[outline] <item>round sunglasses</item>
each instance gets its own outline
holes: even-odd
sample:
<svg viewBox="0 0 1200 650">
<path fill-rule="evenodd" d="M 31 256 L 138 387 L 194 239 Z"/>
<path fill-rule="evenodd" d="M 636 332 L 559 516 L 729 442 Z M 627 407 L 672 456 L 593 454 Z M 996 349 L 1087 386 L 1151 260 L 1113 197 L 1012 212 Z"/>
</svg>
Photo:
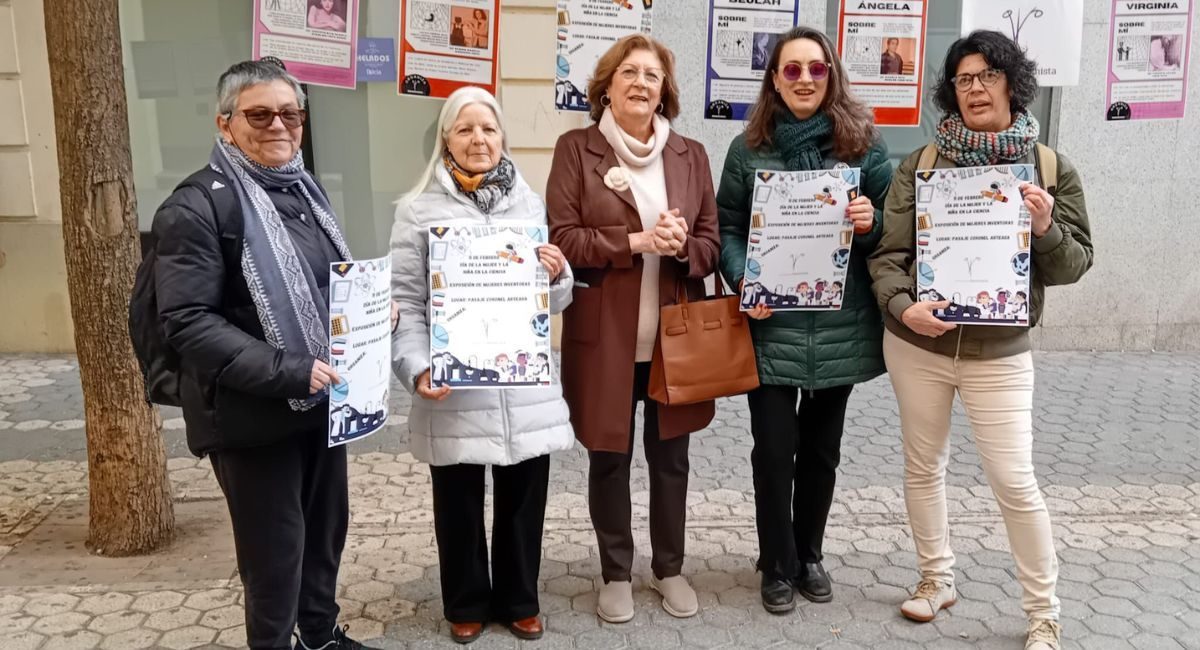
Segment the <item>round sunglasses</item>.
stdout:
<svg viewBox="0 0 1200 650">
<path fill-rule="evenodd" d="M 267 109 L 251 109 L 236 112 L 244 116 L 251 127 L 262 129 L 270 127 L 274 122 L 277 115 L 285 128 L 297 128 L 304 124 L 308 113 L 302 109 L 286 109 L 278 111 L 274 111 Z"/>
<path fill-rule="evenodd" d="M 810 76 L 813 81 L 820 81 L 825 79 L 829 76 L 830 70 L 830 65 L 822 61 L 815 61 L 808 64 L 807 68 Z M 805 68 L 801 64 L 795 63 L 787 63 L 781 70 L 782 75 L 787 81 L 792 82 L 799 80 L 801 77 Z"/>
</svg>

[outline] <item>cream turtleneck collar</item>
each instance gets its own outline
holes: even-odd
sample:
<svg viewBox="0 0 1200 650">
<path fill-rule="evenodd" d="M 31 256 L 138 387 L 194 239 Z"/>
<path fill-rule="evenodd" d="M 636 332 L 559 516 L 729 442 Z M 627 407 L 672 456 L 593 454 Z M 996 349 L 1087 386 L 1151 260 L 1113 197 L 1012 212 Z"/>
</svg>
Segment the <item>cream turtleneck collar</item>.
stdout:
<svg viewBox="0 0 1200 650">
<path fill-rule="evenodd" d="M 598 126 L 600 130 L 620 160 L 630 167 L 646 167 L 659 158 L 670 136 L 670 122 L 664 117 L 656 113 L 652 117 L 653 133 L 649 141 L 644 143 L 622 130 L 616 121 L 610 109 L 605 109 Z"/>
</svg>

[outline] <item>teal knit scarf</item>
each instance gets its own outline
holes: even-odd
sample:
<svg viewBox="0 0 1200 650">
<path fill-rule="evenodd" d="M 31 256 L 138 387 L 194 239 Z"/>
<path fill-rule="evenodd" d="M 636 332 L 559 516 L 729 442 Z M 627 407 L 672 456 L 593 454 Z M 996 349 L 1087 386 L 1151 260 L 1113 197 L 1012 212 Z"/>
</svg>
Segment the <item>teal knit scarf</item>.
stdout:
<svg viewBox="0 0 1200 650">
<path fill-rule="evenodd" d="M 951 113 L 945 116 L 937 128 L 935 144 L 940 155 L 952 161 L 959 166 L 985 166 L 1024 158 L 1036 144 L 1040 129 L 1038 121 L 1027 111 L 1023 110 L 1014 114 L 1013 123 L 1007 130 L 996 132 L 974 131 L 968 128 L 959 113 Z"/>
<path fill-rule="evenodd" d="M 788 170 L 793 171 L 819 170 L 825 168 L 824 156 L 820 152 L 821 147 L 833 133 L 833 123 L 824 112 L 817 112 L 808 119 L 800 120 L 788 111 L 782 111 L 777 114 L 773 141 L 783 158 Z"/>
</svg>

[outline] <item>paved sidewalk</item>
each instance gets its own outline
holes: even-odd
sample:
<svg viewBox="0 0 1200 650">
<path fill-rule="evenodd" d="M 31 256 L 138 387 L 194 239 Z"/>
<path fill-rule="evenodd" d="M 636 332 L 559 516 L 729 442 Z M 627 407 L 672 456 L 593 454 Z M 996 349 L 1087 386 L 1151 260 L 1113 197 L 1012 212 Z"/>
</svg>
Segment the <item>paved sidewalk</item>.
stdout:
<svg viewBox="0 0 1200 650">
<path fill-rule="evenodd" d="M 542 573 L 547 636 L 537 643 L 520 642 L 495 626 L 473 648 L 812 647 L 849 648 L 1021 648 L 1025 626 L 1005 534 L 960 413 L 956 413 L 949 492 L 960 602 L 934 624 L 914 625 L 898 616 L 897 606 L 917 576 L 900 487 L 902 467 L 896 408 L 885 378 L 860 387 L 852 397 L 838 492 L 828 536 L 826 564 L 836 584 L 832 604 L 802 604 L 789 616 L 769 616 L 759 603 L 745 399 L 723 400 L 714 424 L 694 437 L 686 570 L 701 596 L 702 613 L 691 620 L 671 619 L 646 587 L 648 539 L 644 461 L 635 460 L 636 618 L 623 626 L 601 623 L 594 614 L 598 563 L 586 505 L 586 459 L 580 448 L 554 457 Z M 1067 648 L 1200 648 L 1200 362 L 1200 355 L 1038 353 L 1035 462 L 1055 523 Z M 0 357 L 0 648 L 202 648 L 242 646 L 241 600 L 224 506 L 207 462 L 188 457 L 177 410 L 163 410 L 180 532 L 171 547 L 150 557 L 117 560 L 87 555 L 81 546 L 87 523 L 82 403 L 74 361 L 68 357 Z M 353 635 L 389 648 L 453 647 L 441 616 L 427 468 L 403 452 L 405 397 L 394 405 L 399 418 L 385 431 L 351 448 L 352 525 L 341 577 L 343 616 Z"/>
</svg>

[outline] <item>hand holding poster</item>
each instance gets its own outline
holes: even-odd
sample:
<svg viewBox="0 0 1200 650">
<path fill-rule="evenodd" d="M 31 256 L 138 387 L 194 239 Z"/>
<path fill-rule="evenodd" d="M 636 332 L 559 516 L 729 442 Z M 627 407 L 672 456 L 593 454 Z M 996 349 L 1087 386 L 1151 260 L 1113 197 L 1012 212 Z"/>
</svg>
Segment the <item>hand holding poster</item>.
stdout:
<svg viewBox="0 0 1200 650">
<path fill-rule="evenodd" d="M 284 61 L 289 72 L 302 82 L 351 89 L 356 88 L 356 52 L 358 40 L 358 0 L 254 0 L 254 29 L 253 58 L 257 60 L 270 55 Z"/>
<path fill-rule="evenodd" d="M 1031 221 L 1019 187 L 1034 179 L 1033 165 L 1001 165 L 989 167 L 970 167 L 916 171 L 916 242 L 918 301 L 950 301 L 950 307 L 933 313 L 943 321 L 987 325 L 1028 326 L 1031 264 Z"/>
<path fill-rule="evenodd" d="M 1072 86 L 1078 84 L 1081 53 L 1083 22 L 1083 0 L 1007 0 L 1000 2 L 993 0 L 964 0 L 960 35 L 965 36 L 976 30 L 988 30 L 997 31 L 1009 37 L 1024 50 L 1028 58 L 1037 64 L 1037 79 L 1040 86 Z"/>
<path fill-rule="evenodd" d="M 846 215 L 847 205 L 859 195 L 860 168 L 840 168 L 835 170 L 784 172 L 759 170 L 756 174 L 752 205 L 750 230 L 740 308 L 744 312 L 761 304 L 778 311 L 840 310 L 853 237 L 853 227 Z"/>
<path fill-rule="evenodd" d="M 796 25 L 798 20 L 798 0 L 780 0 L 770 3 L 748 3 L 735 0 L 710 0 L 709 19 L 705 114 L 705 119 L 747 120 L 749 109 L 756 101 L 773 50 L 781 34 Z"/>
<path fill-rule="evenodd" d="M 921 114 L 927 3 L 917 0 L 898 2 L 862 2 L 858 0 L 842 0 L 839 18 L 838 50 L 854 93 L 875 112 L 876 124 L 882 126 L 919 126 Z"/>
<path fill-rule="evenodd" d="M 340 382 L 330 386 L 328 444 L 332 447 L 363 438 L 382 428 L 387 421 L 391 366 L 391 271 L 390 256 L 375 259 L 330 264 L 330 322 L 329 326 L 330 364 L 340 377 Z"/>
<path fill-rule="evenodd" d="M 400 14 L 400 46 L 398 60 L 399 94 L 446 98 L 454 91 L 465 86 L 478 86 L 495 95 L 498 69 L 499 0 L 402 0 Z"/>
<path fill-rule="evenodd" d="M 436 387 L 447 385 L 456 389 L 543 386 L 552 384 L 549 296 L 549 277 L 538 257 L 537 248 L 547 241 L 547 226 L 479 226 L 431 227 L 429 254 L 431 311 L 430 330 L 431 386 Z"/>
<path fill-rule="evenodd" d="M 653 0 L 557 0 L 557 41 L 555 71 L 555 106 L 557 110 L 588 111 L 590 106 L 587 100 L 587 84 L 598 59 L 620 38 L 635 32 L 650 34 Z"/>
</svg>

